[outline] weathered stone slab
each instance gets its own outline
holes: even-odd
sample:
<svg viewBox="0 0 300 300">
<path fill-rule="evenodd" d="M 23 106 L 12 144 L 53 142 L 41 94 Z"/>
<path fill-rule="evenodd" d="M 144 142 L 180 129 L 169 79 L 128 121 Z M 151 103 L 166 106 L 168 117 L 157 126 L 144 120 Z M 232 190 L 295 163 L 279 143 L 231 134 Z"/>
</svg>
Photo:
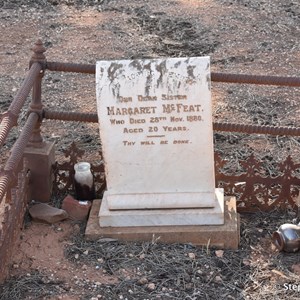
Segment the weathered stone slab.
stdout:
<svg viewBox="0 0 300 300">
<path fill-rule="evenodd" d="M 97 102 L 101 141 L 106 169 L 107 191 L 105 195 L 105 202 L 109 210 L 184 209 L 216 207 L 221 211 L 219 202 L 215 194 L 212 118 L 210 87 L 210 65 L 208 57 L 176 58 L 146 60 L 98 61 L 96 70 L 97 92 Z"/>
<path fill-rule="evenodd" d="M 58 222 L 59 222 L 68 218 L 68 216 L 67 212 L 62 209 L 60 209 L 56 208 L 44 203 L 39 203 L 34 205 L 29 209 L 29 213 L 33 220 L 33 221 L 51 224 Z"/>
</svg>

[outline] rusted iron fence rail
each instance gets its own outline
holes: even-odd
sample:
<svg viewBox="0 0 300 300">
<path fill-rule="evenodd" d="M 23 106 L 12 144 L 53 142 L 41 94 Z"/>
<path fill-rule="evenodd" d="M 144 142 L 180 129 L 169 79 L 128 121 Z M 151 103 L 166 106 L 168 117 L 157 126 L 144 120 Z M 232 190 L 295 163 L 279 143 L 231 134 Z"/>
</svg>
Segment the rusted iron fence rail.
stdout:
<svg viewBox="0 0 300 300">
<path fill-rule="evenodd" d="M 18 116 L 25 102 L 28 95 L 32 88 L 36 78 L 42 69 L 41 64 L 37 63 L 33 63 L 30 68 L 26 77 L 17 93 L 9 107 L 7 112 L 2 114 L 1 118 L 0 129 L 0 148 L 4 144 L 6 138 L 12 127 L 16 126 L 17 122 Z"/>
<path fill-rule="evenodd" d="M 217 82 L 230 83 L 249 84 L 270 85 L 285 86 L 296 87 L 300 87 L 300 77 L 278 76 L 251 75 L 243 74 L 231 74 L 211 72 L 211 81 Z M 76 64 L 70 63 L 50 62 L 46 62 L 46 69 L 51 71 L 70 72 L 90 74 L 95 74 L 96 70 L 96 66 L 93 64 Z"/>
<path fill-rule="evenodd" d="M 258 134 L 281 135 L 300 136 L 300 128 L 296 127 L 291 127 L 262 125 L 257 125 L 228 123 L 214 122 L 213 125 L 213 129 L 216 131 L 235 132 L 253 134 L 253 133 Z M 47 119 L 69 121 L 78 121 L 83 122 L 98 123 L 98 115 L 93 113 L 81 113 L 61 111 L 54 111 L 45 109 L 43 112 L 43 118 Z"/>
<path fill-rule="evenodd" d="M 231 83 L 248 84 L 270 85 L 285 86 L 296 87 L 300 87 L 300 77 L 296 77 L 270 76 L 250 75 L 242 74 L 234 74 L 218 73 L 212 72 L 211 75 L 211 80 L 215 82 Z"/>
<path fill-rule="evenodd" d="M 228 74 L 211 72 L 211 80 L 215 82 L 247 84 L 271 85 L 295 87 L 300 87 L 300 77 L 267 76 L 238 74 Z M 285 135 L 300 136 L 300 128 L 279 126 L 279 127 L 262 125 L 240 124 L 231 123 L 213 122 L 213 129 L 216 131 L 223 131 L 232 132 L 264 134 L 277 135 Z M 47 119 L 63 120 L 68 121 L 77 121 L 98 123 L 98 119 L 97 114 L 90 114 L 58 111 L 44 110 L 43 117 Z M 95 74 L 96 70 L 96 66 L 91 64 L 78 64 L 54 62 L 46 62 L 46 69 L 51 71 L 70 72 L 90 74 Z"/>
<path fill-rule="evenodd" d="M 0 178 L 0 204 L 10 184 L 17 175 L 16 172 L 18 167 L 22 160 L 25 148 L 28 143 L 39 118 L 38 114 L 32 112 L 27 119 L 25 124 L 19 137 L 15 143 L 13 147 L 10 155 L 5 165 Z"/>
<path fill-rule="evenodd" d="M 43 112 L 43 118 L 48 119 L 56 120 L 69 121 L 78 121 L 83 122 L 98 123 L 98 115 L 93 113 L 82 113 L 74 112 L 58 111 L 54 111 L 46 109 L 44 109 Z"/>
</svg>

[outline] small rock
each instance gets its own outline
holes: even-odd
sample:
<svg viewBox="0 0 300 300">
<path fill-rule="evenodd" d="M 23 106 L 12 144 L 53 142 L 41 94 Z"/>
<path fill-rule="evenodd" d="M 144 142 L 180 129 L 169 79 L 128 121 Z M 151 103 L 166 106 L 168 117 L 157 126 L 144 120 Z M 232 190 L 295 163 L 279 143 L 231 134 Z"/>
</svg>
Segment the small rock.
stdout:
<svg viewBox="0 0 300 300">
<path fill-rule="evenodd" d="M 29 210 L 29 214 L 30 214 L 33 220 L 33 221 L 46 223 L 51 224 L 58 222 L 59 222 L 68 218 L 68 216 L 67 212 L 62 209 L 60 209 L 56 208 L 44 203 L 34 204 Z"/>
<path fill-rule="evenodd" d="M 215 282 L 220 283 L 222 282 L 222 280 L 221 276 L 217 275 L 215 278 Z"/>
<path fill-rule="evenodd" d="M 196 255 L 195 257 L 195 253 L 191 253 L 193 252 L 189 253 L 188 252 L 188 257 L 191 259 L 195 259 Z"/>
<path fill-rule="evenodd" d="M 224 253 L 224 251 L 222 250 L 216 250 L 215 253 L 217 257 L 222 258 Z"/>
<path fill-rule="evenodd" d="M 71 219 L 75 220 L 82 221 L 86 220 L 90 210 L 91 206 L 91 202 L 89 201 L 79 201 L 75 199 L 70 195 L 67 195 L 64 199 L 62 203 L 62 209 L 66 211 Z"/>
<path fill-rule="evenodd" d="M 147 289 L 151 290 L 151 291 L 155 290 L 156 287 L 154 283 L 150 283 L 147 285 Z"/>
<path fill-rule="evenodd" d="M 293 266 L 291 267 L 293 272 L 298 275 L 300 275 L 300 264 L 293 264 L 295 265 L 291 265 Z"/>
<path fill-rule="evenodd" d="M 143 285 L 147 283 L 148 283 L 148 279 L 145 277 L 143 277 L 138 280 L 138 284 Z"/>
<path fill-rule="evenodd" d="M 243 259 L 243 261 L 242 261 L 244 265 L 249 266 L 251 265 L 251 261 L 248 259 Z"/>
</svg>

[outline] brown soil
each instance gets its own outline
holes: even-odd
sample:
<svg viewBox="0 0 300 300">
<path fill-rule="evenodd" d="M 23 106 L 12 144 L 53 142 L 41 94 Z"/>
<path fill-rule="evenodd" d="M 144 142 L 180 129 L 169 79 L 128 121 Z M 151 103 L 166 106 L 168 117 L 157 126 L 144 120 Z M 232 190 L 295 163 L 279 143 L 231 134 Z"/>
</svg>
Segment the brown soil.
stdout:
<svg viewBox="0 0 300 300">
<path fill-rule="evenodd" d="M 81 63 L 93 63 L 101 59 L 195 56 L 210 55 L 212 71 L 218 72 L 299 76 L 300 65 L 299 42 L 300 6 L 297 0 L 168 0 L 162 1 L 122 0 L 3 0 L 0 4 L 1 43 L 0 60 L 0 112 L 6 111 L 26 73 L 31 54 L 30 49 L 37 39 L 41 38 L 47 48 L 46 56 L 49 61 L 57 61 Z M 116 241 L 101 240 L 93 243 L 85 241 L 82 236 L 84 225 L 69 221 L 51 226 L 27 222 L 13 258 L 11 277 L 0 289 L 0 299 L 219 299 L 299 299 L 299 291 L 285 289 L 284 283 L 300 284 L 298 254 L 279 253 L 271 244 L 270 234 L 282 223 L 291 222 L 295 215 L 288 211 L 284 214 L 274 212 L 270 214 L 242 215 L 241 242 L 239 251 L 216 252 L 212 249 L 201 249 L 188 245 L 161 245 L 154 241 L 147 243 L 120 243 Z M 212 82 L 214 121 L 226 121 L 253 124 L 299 126 L 298 88 L 223 84 Z M 300 139 L 296 137 L 279 137 L 226 133 L 215 133 L 215 148 L 234 162 L 253 153 L 266 162 L 281 161 L 289 154 L 298 161 Z M 96 112 L 94 76 L 74 74 L 45 72 L 43 88 L 43 100 L 46 107 L 69 111 Z M 86 158 L 92 161 L 100 147 L 97 125 L 74 122 L 58 122 L 46 120 L 43 124 L 43 135 L 47 141 L 56 141 L 57 157 L 59 161 L 64 159 L 63 151 L 73 140 L 86 151 Z M 26 113 L 24 109 L 19 127 L 13 130 L 2 150 L 2 163 L 21 129 Z"/>
</svg>

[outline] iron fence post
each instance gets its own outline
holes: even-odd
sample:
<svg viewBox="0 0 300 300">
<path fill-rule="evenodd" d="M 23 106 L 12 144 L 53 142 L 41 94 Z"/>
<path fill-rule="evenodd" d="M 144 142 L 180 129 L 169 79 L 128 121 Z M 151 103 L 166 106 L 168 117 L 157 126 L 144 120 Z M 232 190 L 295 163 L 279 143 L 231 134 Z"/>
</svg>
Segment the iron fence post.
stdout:
<svg viewBox="0 0 300 300">
<path fill-rule="evenodd" d="M 31 176 L 30 185 L 31 195 L 32 199 L 42 202 L 46 202 L 50 201 L 52 190 L 53 178 L 52 167 L 55 161 L 55 151 L 54 142 L 44 142 L 41 133 L 41 125 L 43 117 L 42 90 L 41 86 L 46 66 L 46 59 L 44 52 L 46 51 L 41 40 L 38 40 L 32 49 L 34 53 L 33 54 L 30 61 L 30 65 L 34 63 L 39 63 L 42 67 L 33 85 L 32 98 L 29 109 L 29 114 L 36 113 L 38 116 L 38 120 L 30 138 L 29 143 L 24 152 L 24 156 L 27 160 Z"/>
<path fill-rule="evenodd" d="M 30 67 L 35 61 L 41 64 L 42 68 L 34 83 L 32 93 L 32 99 L 30 105 L 29 113 L 31 112 L 35 112 L 39 115 L 39 119 L 30 139 L 30 145 L 38 147 L 42 146 L 43 139 L 41 133 L 42 111 L 43 111 L 42 96 L 42 90 L 41 86 L 45 68 L 46 64 L 46 58 L 44 54 L 46 50 L 41 40 L 37 40 L 37 41 L 31 50 L 34 52 L 31 58 L 30 63 Z"/>
</svg>

